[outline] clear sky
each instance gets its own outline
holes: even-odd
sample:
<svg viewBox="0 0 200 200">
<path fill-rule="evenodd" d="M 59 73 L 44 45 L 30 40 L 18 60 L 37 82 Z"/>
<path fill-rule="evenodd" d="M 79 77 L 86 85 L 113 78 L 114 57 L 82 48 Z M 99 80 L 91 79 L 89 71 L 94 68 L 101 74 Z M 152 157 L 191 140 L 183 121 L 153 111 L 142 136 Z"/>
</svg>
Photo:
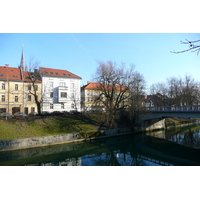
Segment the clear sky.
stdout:
<svg viewBox="0 0 200 200">
<path fill-rule="evenodd" d="M 180 44 L 180 40 L 185 40 L 186 37 L 189 40 L 196 40 L 200 38 L 200 34 L 185 33 L 111 33 L 37 33 L 0 33 L 0 66 L 8 64 L 12 67 L 18 67 L 20 61 L 23 43 L 24 47 L 25 61 L 27 62 L 32 56 L 40 61 L 40 66 L 59 69 L 65 69 L 82 77 L 81 84 L 85 84 L 89 81 L 92 81 L 92 74 L 94 74 L 96 70 L 98 60 L 105 61 L 111 60 L 119 64 L 122 62 L 126 63 L 127 69 L 131 64 L 135 64 L 135 70 L 142 74 L 147 82 L 147 89 L 152 83 L 163 82 L 168 78 L 174 76 L 179 76 L 183 77 L 187 74 L 190 74 L 195 80 L 199 80 L 200 66 L 200 55 L 189 52 L 181 54 L 174 54 L 169 51 L 177 50 L 175 51 L 186 49 L 186 45 Z"/>
</svg>

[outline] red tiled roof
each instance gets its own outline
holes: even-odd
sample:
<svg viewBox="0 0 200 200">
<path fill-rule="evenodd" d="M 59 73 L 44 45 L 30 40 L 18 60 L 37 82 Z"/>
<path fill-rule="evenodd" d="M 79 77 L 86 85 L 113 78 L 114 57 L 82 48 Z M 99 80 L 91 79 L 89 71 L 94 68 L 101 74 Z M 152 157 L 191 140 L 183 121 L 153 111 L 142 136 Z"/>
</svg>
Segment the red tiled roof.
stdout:
<svg viewBox="0 0 200 200">
<path fill-rule="evenodd" d="M 56 69 L 48 68 L 40 67 L 41 72 L 42 76 L 45 76 L 58 77 L 74 78 L 82 79 L 82 78 L 66 70 Z"/>
<path fill-rule="evenodd" d="M 98 90 L 100 90 L 102 88 L 100 83 L 91 82 L 87 82 L 89 83 L 81 88 L 83 89 Z M 118 91 L 120 91 L 120 86 L 118 85 L 116 85 L 117 92 Z M 125 86 L 121 86 L 121 91 L 122 90 L 125 90 L 127 88 Z M 107 83 L 106 86 L 108 86 Z"/>
<path fill-rule="evenodd" d="M 21 68 L 16 68 L 10 67 L 0 66 L 0 80 L 6 80 L 19 81 L 23 81 L 21 76 L 20 69 Z M 23 72 L 23 77 L 25 82 L 28 82 L 32 81 L 28 78 L 29 76 L 29 72 L 27 72 L 23 71 L 22 74 Z M 36 82 L 41 82 L 41 80 L 36 80 Z"/>
<path fill-rule="evenodd" d="M 0 66 L 0 79 L 7 80 L 7 79 L 10 80 L 14 80 L 19 81 L 23 80 L 21 78 L 20 70 L 19 68 L 15 68 L 11 67 Z"/>
<path fill-rule="evenodd" d="M 31 81 L 29 77 L 30 77 L 30 72 L 25 72 L 24 70 L 23 75 L 23 77 L 25 82 L 30 82 Z M 34 81 L 40 83 L 43 81 L 39 80 Z"/>
<path fill-rule="evenodd" d="M 82 87 L 85 89 L 95 89 L 93 90 L 101 89 L 101 87 L 100 83 L 90 82 L 86 85 Z"/>
</svg>

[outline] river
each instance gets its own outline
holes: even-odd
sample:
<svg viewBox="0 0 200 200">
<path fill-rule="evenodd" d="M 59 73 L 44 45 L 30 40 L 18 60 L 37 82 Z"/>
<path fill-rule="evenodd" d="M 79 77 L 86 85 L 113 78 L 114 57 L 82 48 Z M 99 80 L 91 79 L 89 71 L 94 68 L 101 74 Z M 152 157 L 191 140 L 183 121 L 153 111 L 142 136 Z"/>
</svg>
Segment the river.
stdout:
<svg viewBox="0 0 200 200">
<path fill-rule="evenodd" d="M 179 128 L 170 130 L 166 130 L 123 136 L 116 137 L 98 140 L 93 140 L 89 142 L 84 142 L 74 143 L 44 147 L 20 150 L 10 151 L 0 153 L 0 165 L 3 166 L 191 166 L 200 166 L 200 127 L 187 127 L 183 128 Z"/>
</svg>

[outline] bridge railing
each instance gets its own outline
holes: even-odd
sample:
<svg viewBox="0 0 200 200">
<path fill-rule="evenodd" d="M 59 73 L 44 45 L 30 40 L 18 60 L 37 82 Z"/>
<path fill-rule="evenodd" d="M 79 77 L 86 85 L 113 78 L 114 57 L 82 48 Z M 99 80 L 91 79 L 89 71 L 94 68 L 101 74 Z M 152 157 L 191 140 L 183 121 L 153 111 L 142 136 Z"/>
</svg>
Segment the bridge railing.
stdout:
<svg viewBox="0 0 200 200">
<path fill-rule="evenodd" d="M 200 111 L 200 105 L 190 105 L 188 106 L 168 106 L 152 107 L 146 107 L 147 112 L 148 111 L 161 112 L 165 111 L 166 112 L 178 112 L 176 111 L 181 112 L 179 111 L 185 112 L 189 112 L 193 111 L 196 112 Z"/>
</svg>

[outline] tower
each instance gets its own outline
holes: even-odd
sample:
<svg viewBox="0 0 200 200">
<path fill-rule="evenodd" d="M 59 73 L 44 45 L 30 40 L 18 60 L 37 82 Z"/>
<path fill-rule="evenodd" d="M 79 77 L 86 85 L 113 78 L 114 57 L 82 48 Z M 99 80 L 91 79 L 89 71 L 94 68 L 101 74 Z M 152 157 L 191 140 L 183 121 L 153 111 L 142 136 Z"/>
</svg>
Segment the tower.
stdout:
<svg viewBox="0 0 200 200">
<path fill-rule="evenodd" d="M 22 46 L 22 52 L 20 66 L 19 67 L 21 71 L 27 71 L 26 68 L 24 58 L 24 51 Z"/>
</svg>

